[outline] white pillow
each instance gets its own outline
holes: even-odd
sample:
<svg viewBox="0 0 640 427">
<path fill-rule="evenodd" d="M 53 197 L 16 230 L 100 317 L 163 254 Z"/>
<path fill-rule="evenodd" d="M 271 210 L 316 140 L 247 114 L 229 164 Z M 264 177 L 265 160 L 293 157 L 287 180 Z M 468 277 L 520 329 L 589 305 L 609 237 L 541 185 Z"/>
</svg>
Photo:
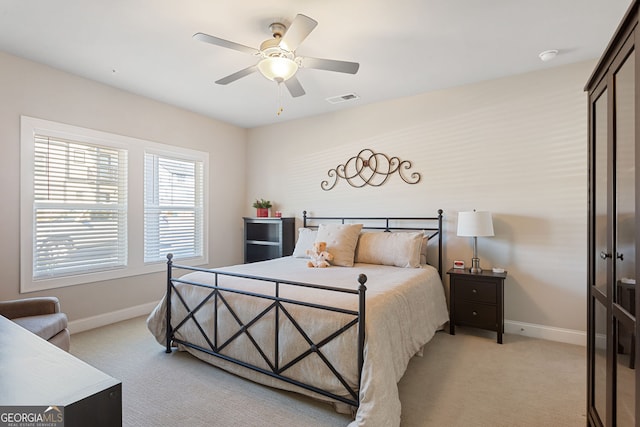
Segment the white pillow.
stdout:
<svg viewBox="0 0 640 427">
<path fill-rule="evenodd" d="M 419 232 L 366 232 L 361 234 L 359 240 L 355 258 L 356 262 L 415 268 L 420 266 L 420 260 L 422 241 L 425 233 Z"/>
<path fill-rule="evenodd" d="M 296 258 L 308 258 L 306 251 L 313 248 L 313 245 L 316 240 L 317 232 L 318 231 L 307 228 L 299 228 L 298 239 L 295 246 L 292 256 Z"/>
<path fill-rule="evenodd" d="M 318 233 L 316 239 L 317 243 L 323 241 L 327 243 L 327 251 L 335 257 L 331 262 L 332 265 L 351 267 L 354 262 L 355 250 L 357 245 L 360 232 L 362 228 L 362 224 L 320 224 L 318 228 Z"/>
</svg>

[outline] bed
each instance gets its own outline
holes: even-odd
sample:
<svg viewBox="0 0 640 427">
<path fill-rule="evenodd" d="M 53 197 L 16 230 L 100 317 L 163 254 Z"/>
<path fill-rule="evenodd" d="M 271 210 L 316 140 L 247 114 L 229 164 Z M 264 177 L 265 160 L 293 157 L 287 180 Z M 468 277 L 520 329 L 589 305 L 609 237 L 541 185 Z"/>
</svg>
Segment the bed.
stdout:
<svg viewBox="0 0 640 427">
<path fill-rule="evenodd" d="M 442 282 L 442 210 L 434 217 L 357 218 L 353 217 L 309 217 L 305 212 L 293 256 L 215 269 L 205 269 L 176 265 L 168 255 L 167 293 L 147 319 L 148 328 L 169 353 L 174 348 L 186 351 L 211 364 L 264 385 L 301 393 L 332 403 L 341 412 L 350 411 L 355 418 L 349 426 L 399 426 L 401 411 L 397 385 L 408 363 L 449 319 Z M 330 268 L 308 268 L 304 252 L 316 240 L 328 241 L 328 250 L 335 256 Z"/>
</svg>

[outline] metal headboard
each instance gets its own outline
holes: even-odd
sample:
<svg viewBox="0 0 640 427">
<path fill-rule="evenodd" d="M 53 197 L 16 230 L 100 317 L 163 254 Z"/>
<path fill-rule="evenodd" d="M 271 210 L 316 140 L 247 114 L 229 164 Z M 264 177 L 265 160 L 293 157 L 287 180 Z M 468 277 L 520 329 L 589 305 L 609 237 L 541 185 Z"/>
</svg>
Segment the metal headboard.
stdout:
<svg viewBox="0 0 640 427">
<path fill-rule="evenodd" d="M 354 223 L 363 223 L 363 229 L 372 230 L 379 230 L 387 232 L 398 231 L 424 231 L 429 239 L 438 238 L 438 262 L 437 269 L 442 279 L 443 274 L 442 265 L 442 241 L 443 235 L 442 230 L 443 214 L 443 210 L 439 208 L 437 216 L 431 217 L 364 217 L 308 216 L 307 211 L 303 211 L 303 227 L 308 228 L 317 228 L 321 222 L 328 221 L 340 222 L 341 224 Z"/>
</svg>

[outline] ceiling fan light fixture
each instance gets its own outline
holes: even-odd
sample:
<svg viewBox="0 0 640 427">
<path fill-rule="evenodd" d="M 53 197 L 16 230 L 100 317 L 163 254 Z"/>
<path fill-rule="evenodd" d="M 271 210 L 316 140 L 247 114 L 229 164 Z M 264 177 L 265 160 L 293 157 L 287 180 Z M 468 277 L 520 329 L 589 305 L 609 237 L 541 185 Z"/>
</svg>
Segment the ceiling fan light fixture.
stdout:
<svg viewBox="0 0 640 427">
<path fill-rule="evenodd" d="M 285 57 L 276 56 L 274 57 L 267 57 L 261 60 L 257 65 L 260 72 L 268 79 L 273 81 L 282 82 L 287 80 L 293 76 L 298 70 L 298 64 L 294 61 Z"/>
</svg>

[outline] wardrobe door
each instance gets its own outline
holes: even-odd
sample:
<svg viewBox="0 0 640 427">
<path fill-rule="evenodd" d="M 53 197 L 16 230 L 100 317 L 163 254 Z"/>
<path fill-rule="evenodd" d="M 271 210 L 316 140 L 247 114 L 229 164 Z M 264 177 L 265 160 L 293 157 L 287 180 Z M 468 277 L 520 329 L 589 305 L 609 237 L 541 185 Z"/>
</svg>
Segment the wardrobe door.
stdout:
<svg viewBox="0 0 640 427">
<path fill-rule="evenodd" d="M 617 343 L 616 361 L 614 372 L 616 393 L 615 424 L 621 427 L 635 425 L 636 402 L 634 365 L 636 330 L 635 304 L 636 294 L 635 284 L 636 278 L 636 265 L 635 170 L 635 57 L 632 45 L 622 50 L 618 61 L 614 62 L 613 85 L 614 93 L 615 189 L 615 285 L 612 311 Z"/>
<path fill-rule="evenodd" d="M 591 276 L 589 298 L 589 371 L 589 401 L 590 411 L 595 420 L 594 425 L 606 425 L 607 409 L 610 404 L 607 382 L 608 360 L 608 329 L 610 312 L 608 310 L 608 281 L 610 250 L 610 218 L 608 206 L 609 182 L 608 108 L 608 92 L 606 87 L 597 92 L 591 106 L 591 200 L 591 227 L 590 252 Z"/>
</svg>

